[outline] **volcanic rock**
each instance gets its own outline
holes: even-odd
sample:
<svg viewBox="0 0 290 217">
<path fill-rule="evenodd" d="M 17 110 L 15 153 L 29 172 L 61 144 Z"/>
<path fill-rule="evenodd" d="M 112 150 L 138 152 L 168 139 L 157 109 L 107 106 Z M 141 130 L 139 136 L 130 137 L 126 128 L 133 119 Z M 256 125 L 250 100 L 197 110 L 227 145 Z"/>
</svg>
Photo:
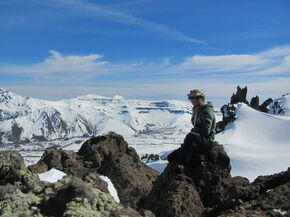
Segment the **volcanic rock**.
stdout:
<svg viewBox="0 0 290 217">
<path fill-rule="evenodd" d="M 84 161 L 89 161 L 92 163 L 89 167 L 98 168 L 99 173 L 109 177 L 117 190 L 121 203 L 129 206 L 133 208 L 137 208 L 139 203 L 145 198 L 146 198 L 152 187 L 153 183 L 159 174 L 158 172 L 149 167 L 140 160 L 136 152 L 133 148 L 128 147 L 128 144 L 121 135 L 111 133 L 107 135 L 95 137 L 86 141 L 78 152 L 78 155 L 82 156 Z"/>
<path fill-rule="evenodd" d="M 237 88 L 236 94 L 233 94 L 231 98 L 230 104 L 235 104 L 241 102 L 246 104 L 250 104 L 249 103 L 246 98 L 247 96 L 247 87 L 242 88 L 241 89 L 239 85 Z"/>
<path fill-rule="evenodd" d="M 17 186 L 20 189 L 25 192 L 32 191 L 38 191 L 40 187 L 41 183 L 37 175 L 34 174 L 27 169 L 25 165 L 24 161 L 22 157 L 18 152 L 14 151 L 1 151 L 0 154 L 0 185 L 3 186 L 9 184 Z"/>
<path fill-rule="evenodd" d="M 70 175 L 66 176 L 54 184 L 45 183 L 40 181 L 36 175 L 32 174 L 26 167 L 22 158 L 18 152 L 12 151 L 0 152 L 0 176 L 1 180 L 0 187 L 0 216 L 21 216 L 25 217 L 32 216 L 54 216 L 58 217 L 63 216 L 69 217 L 110 216 L 119 217 L 123 216 L 134 217 L 142 217 L 139 213 L 132 209 L 124 207 L 120 204 L 115 202 L 112 196 L 98 187 L 98 185 L 93 174 L 86 175 L 83 180 L 77 177 Z"/>
<path fill-rule="evenodd" d="M 200 216 L 203 210 L 203 206 L 200 198 L 198 193 L 195 188 L 193 180 L 189 177 L 185 175 L 176 172 L 174 166 L 168 166 L 162 174 L 157 179 L 152 190 L 143 205 L 144 208 L 152 210 L 156 216 L 161 217 L 171 217 L 182 216 L 195 217 Z"/>
<path fill-rule="evenodd" d="M 267 113 L 269 112 L 268 106 L 272 103 L 273 103 L 273 99 L 271 98 L 269 98 L 263 102 L 258 108 L 259 111 Z"/>
<path fill-rule="evenodd" d="M 258 110 L 259 106 L 259 98 L 260 97 L 256 96 L 252 98 L 250 102 L 250 105 L 253 109 Z"/>
</svg>

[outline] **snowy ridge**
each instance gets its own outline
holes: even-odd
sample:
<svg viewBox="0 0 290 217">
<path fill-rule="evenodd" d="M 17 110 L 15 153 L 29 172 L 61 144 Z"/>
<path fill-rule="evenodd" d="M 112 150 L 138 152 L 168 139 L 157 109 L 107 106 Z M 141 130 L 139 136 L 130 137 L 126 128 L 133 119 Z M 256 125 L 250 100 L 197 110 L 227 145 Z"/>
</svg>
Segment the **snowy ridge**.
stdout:
<svg viewBox="0 0 290 217">
<path fill-rule="evenodd" d="M 33 141 L 48 141 L 81 137 L 87 137 L 102 134 L 110 131 L 114 131 L 125 136 L 135 136 L 153 133 L 175 134 L 185 134 L 191 126 L 190 120 L 191 110 L 192 106 L 188 102 L 175 100 L 163 101 L 131 100 L 127 100 L 120 96 L 110 97 L 91 95 L 80 96 L 75 98 L 57 101 L 48 101 L 27 97 L 22 97 L 4 89 L 0 89 L 0 142 L 4 144 L 14 143 L 27 143 Z"/>
<path fill-rule="evenodd" d="M 290 164 L 289 152 L 290 154 L 290 117 L 282 116 L 278 116 L 257 111 L 246 105 L 241 103 L 242 104 L 237 104 L 236 119 L 233 123 L 228 124 L 224 132 L 216 135 L 216 140 L 221 144 L 223 144 L 226 151 L 230 157 L 232 166 L 232 175 L 244 176 L 252 180 L 259 175 L 267 175 L 286 170 Z"/>
</svg>

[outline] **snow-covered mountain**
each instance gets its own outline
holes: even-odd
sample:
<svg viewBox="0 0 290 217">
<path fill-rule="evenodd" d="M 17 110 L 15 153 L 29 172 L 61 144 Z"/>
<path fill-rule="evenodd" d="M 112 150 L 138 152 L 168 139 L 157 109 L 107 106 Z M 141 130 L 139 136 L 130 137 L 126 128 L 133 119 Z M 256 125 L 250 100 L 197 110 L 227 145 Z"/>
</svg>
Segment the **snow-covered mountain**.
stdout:
<svg viewBox="0 0 290 217">
<path fill-rule="evenodd" d="M 135 136 L 149 134 L 160 134 L 167 135 L 172 134 L 176 135 L 180 134 L 184 135 L 191 127 L 190 118 L 192 106 L 188 102 L 175 100 L 163 101 L 131 100 L 126 100 L 120 96 L 108 97 L 93 95 L 80 96 L 75 98 L 57 101 L 48 101 L 27 97 L 22 97 L 4 89 L 0 89 L 0 142 L 4 144 L 15 143 L 13 144 L 25 143 L 33 141 L 49 141 L 61 139 L 68 139 L 78 137 L 87 137 L 102 134 L 110 131 L 114 131 L 125 136 Z"/>
<path fill-rule="evenodd" d="M 270 115 L 271 114 L 272 114 L 284 116 L 290 116 L 290 94 L 288 93 L 286 94 L 285 94 L 281 97 L 274 100 L 273 101 L 268 107 Z"/>
<path fill-rule="evenodd" d="M 45 149 L 55 145 L 61 145 L 64 149 L 77 151 L 85 140 L 92 135 L 99 135 L 111 131 L 122 134 L 131 147 L 135 148 L 139 156 L 149 153 L 158 154 L 162 157 L 161 161 L 149 162 L 149 165 L 161 172 L 167 164 L 166 157 L 168 153 L 179 147 L 184 137 L 192 127 L 190 122 L 191 112 L 191 106 L 188 102 L 172 100 L 166 101 L 128 100 L 119 96 L 109 97 L 94 95 L 89 95 L 58 101 L 48 101 L 26 97 L 22 97 L 0 88 L 0 134 L 1 142 L 8 145 L 0 145 L 0 150 L 15 149 L 21 152 L 28 164 L 35 163 L 40 157 Z M 236 104 L 236 120 L 226 126 L 225 130 L 216 136 L 217 141 L 222 144 L 230 157 L 232 166 L 232 175 L 240 175 L 252 179 L 259 175 L 267 175 L 287 169 L 290 165 L 289 155 L 290 151 L 290 95 L 285 95 L 276 99 L 268 106 L 269 114 L 258 111 L 242 103 Z M 217 120 L 221 120 L 221 113 L 216 110 Z M 279 112 L 282 108 L 284 112 Z"/>
</svg>

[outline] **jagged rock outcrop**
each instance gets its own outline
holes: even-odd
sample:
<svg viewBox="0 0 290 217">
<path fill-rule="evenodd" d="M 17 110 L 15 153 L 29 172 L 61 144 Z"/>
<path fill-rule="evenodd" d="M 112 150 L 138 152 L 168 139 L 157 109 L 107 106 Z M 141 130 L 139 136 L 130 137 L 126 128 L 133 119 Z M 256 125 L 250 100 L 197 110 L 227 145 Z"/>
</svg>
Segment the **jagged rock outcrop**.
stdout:
<svg viewBox="0 0 290 217">
<path fill-rule="evenodd" d="M 239 88 L 241 87 L 239 86 L 238 85 L 236 94 L 233 94 L 231 98 L 230 104 L 235 104 L 241 102 L 246 104 L 250 104 L 249 103 L 246 98 L 247 96 L 247 86 L 243 88 Z"/>
<path fill-rule="evenodd" d="M 258 110 L 262 112 L 268 113 L 269 111 L 268 107 L 272 102 L 273 104 L 273 99 L 272 98 L 268 98 L 268 99 L 264 101 L 260 106 L 259 104 Z"/>
<path fill-rule="evenodd" d="M 289 212 L 290 207 L 286 205 L 290 199 L 287 199 L 279 205 L 277 205 L 279 201 L 286 197 L 290 198 L 290 190 L 285 190 L 290 183 L 290 168 L 285 172 L 269 176 L 263 176 L 259 177 L 251 184 L 247 178 L 241 177 L 230 177 L 230 160 L 222 146 L 214 142 L 212 147 L 207 153 L 197 153 L 193 156 L 188 164 L 184 165 L 183 169 L 176 165 L 172 164 L 168 165 L 164 172 L 158 177 L 149 195 L 145 201 L 143 207 L 153 211 L 158 216 L 166 216 L 170 217 L 179 216 L 203 216 L 207 217 L 222 216 L 249 216 L 257 214 L 259 216 L 278 216 L 279 212 L 272 211 L 275 209 L 284 212 Z M 284 189 L 283 195 L 280 193 Z M 269 191 L 274 193 L 269 195 Z M 273 196 L 274 200 L 270 201 Z"/>
<path fill-rule="evenodd" d="M 228 104 L 227 105 L 223 105 L 221 108 L 222 117 L 222 121 L 219 121 L 216 126 L 216 132 L 218 133 L 224 130 L 227 124 L 234 121 L 236 118 L 236 113 L 235 115 L 236 107 L 234 105 Z"/>
<path fill-rule="evenodd" d="M 235 114 L 237 106 L 236 104 L 239 103 L 244 103 L 256 110 L 267 113 L 269 112 L 269 107 L 272 103 L 273 104 L 271 109 L 278 113 L 276 114 L 282 114 L 284 110 L 279 107 L 280 106 L 278 102 L 275 103 L 271 97 L 266 100 L 260 105 L 259 102 L 259 96 L 256 95 L 256 96 L 251 99 L 250 103 L 248 102 L 247 97 L 247 90 L 248 92 L 247 86 L 243 88 L 239 87 L 238 85 L 236 93 L 232 95 L 230 102 L 230 103 L 224 105 L 220 108 L 223 118 L 222 116 L 222 121 L 219 121 L 216 126 L 216 132 L 218 133 L 224 130 L 227 124 L 233 122 L 236 118 L 236 114 Z"/>
<path fill-rule="evenodd" d="M 27 169 L 25 165 L 24 161 L 22 157 L 18 152 L 14 151 L 1 151 L 0 154 L 0 184 L 1 186 L 9 184 L 10 185 L 14 185 L 22 191 L 25 192 L 34 191 L 38 192 L 40 188 L 42 183 L 40 181 L 37 175 L 34 174 Z"/>
<path fill-rule="evenodd" d="M 147 153 L 141 157 L 141 160 L 144 162 L 149 163 L 151 161 L 157 161 L 161 159 L 160 155 L 156 154 L 149 154 Z"/>
<path fill-rule="evenodd" d="M 230 103 L 223 105 L 220 110 L 221 110 L 222 116 L 223 116 L 222 121 L 219 121 L 216 126 L 216 132 L 218 133 L 224 130 L 227 124 L 234 121 L 236 119 L 235 115 L 236 108 L 235 104 L 240 103 L 244 103 L 248 105 L 249 105 L 249 103 L 246 98 L 247 96 L 247 86 L 243 88 L 241 88 L 238 85 L 236 93 L 232 95 L 230 102 Z M 251 103 L 253 103 L 252 100 Z"/>
<path fill-rule="evenodd" d="M 129 146 L 122 136 L 114 133 L 112 133 L 105 136 L 99 136 L 86 141 L 78 152 L 78 155 L 81 155 L 85 161 L 89 161 L 93 164 L 89 166 L 93 168 L 98 168 L 98 172 L 109 177 L 117 190 L 122 204 L 128 205 L 133 208 L 137 208 L 139 203 L 141 203 L 151 190 L 153 183 L 159 174 L 158 172 L 149 167 L 141 161 L 135 150 Z"/>
<path fill-rule="evenodd" d="M 257 95 L 251 99 L 250 104 L 250 105 L 253 109 L 258 110 L 259 106 L 259 98 Z"/>
<path fill-rule="evenodd" d="M 77 154 L 76 152 L 67 150 L 58 149 L 56 150 L 46 150 L 37 164 L 32 165 L 28 166 L 29 170 L 30 170 L 35 173 L 42 173 L 49 170 L 53 168 L 60 170 L 68 174 L 71 174 L 82 178 L 82 177 L 91 172 L 97 172 L 97 168 L 88 168 L 87 165 L 91 163 L 89 162 L 84 161 L 82 156 Z"/>
<path fill-rule="evenodd" d="M 210 151 L 201 155 L 198 153 L 192 157 L 188 165 L 185 165 L 184 169 L 181 173 L 175 166 L 177 165 L 168 165 L 164 172 L 157 178 L 153 188 L 144 204 L 144 208 L 152 210 L 157 216 L 166 216 L 170 217 L 179 216 L 200 216 L 206 207 L 211 207 L 219 203 L 223 194 L 223 179 L 230 179 L 230 160 L 220 144 L 214 143 Z"/>
<path fill-rule="evenodd" d="M 192 179 L 184 174 L 176 172 L 174 167 L 168 166 L 162 174 L 158 178 L 152 190 L 143 205 L 144 208 L 152 210 L 156 216 L 161 217 L 170 217 L 179 216 L 196 217 L 201 216 L 204 208 L 199 195 L 195 187 L 194 182 Z"/>
<path fill-rule="evenodd" d="M 109 177 L 117 190 L 121 203 L 132 208 L 138 208 L 138 203 L 142 201 L 148 194 L 152 187 L 152 185 L 159 173 L 142 162 L 134 149 L 129 147 L 127 143 L 122 136 L 114 133 L 111 133 L 106 135 L 95 137 L 88 140 L 82 145 L 78 153 L 71 151 L 59 150 L 47 150 L 37 164 L 29 166 L 30 170 L 36 173 L 40 173 L 53 168 L 63 171 L 68 174 L 71 174 L 83 178 L 90 173 L 99 173 Z M 100 186 L 102 185 L 100 180 Z"/>
<path fill-rule="evenodd" d="M 261 176 L 256 179 L 253 183 L 251 183 L 250 187 L 256 187 L 256 189 L 259 189 L 259 193 L 256 192 L 255 196 L 250 200 L 241 200 L 241 204 L 230 209 L 218 216 L 225 217 L 231 217 L 250 216 L 254 215 L 258 217 L 266 216 L 277 217 L 286 216 L 290 216 L 290 167 L 288 170 L 280 173 L 268 176 Z"/>
<path fill-rule="evenodd" d="M 88 176 L 84 179 L 82 179 L 69 175 L 54 184 L 50 184 L 45 182 L 41 182 L 35 174 L 33 174 L 25 167 L 23 159 L 16 151 L 6 151 L 4 152 L 0 152 L 0 176 L 1 180 L 0 187 L 0 216 L 6 217 L 17 216 L 52 216 L 61 217 L 59 216 L 74 217 L 103 216 L 107 216 L 122 217 L 120 216 L 136 217 L 141 216 L 139 213 L 132 209 L 123 207 L 121 204 L 115 202 L 111 195 L 99 188 L 92 176 Z"/>
</svg>

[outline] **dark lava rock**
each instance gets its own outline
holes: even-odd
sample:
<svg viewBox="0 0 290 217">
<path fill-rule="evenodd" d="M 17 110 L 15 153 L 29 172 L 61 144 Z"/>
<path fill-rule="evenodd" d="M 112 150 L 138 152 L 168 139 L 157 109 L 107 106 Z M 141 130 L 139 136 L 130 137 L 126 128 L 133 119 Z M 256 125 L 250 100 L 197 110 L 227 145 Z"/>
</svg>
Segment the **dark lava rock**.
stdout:
<svg viewBox="0 0 290 217">
<path fill-rule="evenodd" d="M 66 176 L 56 183 L 51 183 L 41 182 L 36 175 L 27 169 L 22 158 L 18 152 L 11 151 L 0 152 L 0 176 L 1 180 L 0 187 L 0 216 L 21 216 L 25 217 L 32 216 L 50 216 L 81 217 L 98 216 L 119 217 L 123 216 L 134 217 L 142 217 L 139 213 L 131 208 L 127 208 L 118 203 L 108 194 L 106 189 L 99 188 L 98 179 L 96 182 L 96 174 L 87 174 L 83 179 L 70 175 Z"/>
<path fill-rule="evenodd" d="M 206 217 L 225 216 L 281 216 L 281 212 L 287 216 L 290 208 L 289 203 L 290 190 L 289 186 L 290 180 L 290 167 L 287 171 L 269 176 L 263 176 L 259 177 L 251 184 L 247 178 L 238 176 L 231 178 L 230 173 L 231 167 L 229 158 L 221 145 L 214 142 L 211 149 L 207 152 L 203 153 L 197 153 L 193 156 L 188 164 L 183 166 L 173 164 L 169 164 L 161 175 L 157 179 L 149 195 L 143 204 L 143 208 L 151 210 L 158 216 L 202 216 Z"/>
<path fill-rule="evenodd" d="M 213 206 L 214 207 L 207 208 L 203 214 L 205 216 L 277 216 L 281 216 L 281 213 L 289 215 L 290 205 L 289 207 L 290 190 L 289 186 L 290 182 L 290 167 L 287 171 L 268 176 L 259 176 L 252 184 L 245 177 L 236 177 L 229 179 L 223 179 L 222 190 L 223 194 L 221 194 L 220 201 Z"/>
<path fill-rule="evenodd" d="M 22 157 L 18 152 L 14 151 L 1 151 L 0 154 L 0 185 L 5 185 L 9 184 L 17 186 L 20 189 L 25 192 L 30 191 L 35 191 L 39 190 L 39 185 L 41 185 L 39 178 L 34 174 L 27 169 L 25 165 L 24 161 Z"/>
<path fill-rule="evenodd" d="M 288 183 L 290 183 L 290 168 L 289 166 L 288 170 L 280 173 L 277 173 L 272 175 L 264 176 L 260 176 L 255 179 L 253 183 L 253 185 L 255 185 L 260 186 L 261 190 L 261 193 L 265 193 L 267 191 L 275 188 L 278 186 Z"/>
<path fill-rule="evenodd" d="M 150 154 L 150 155 L 146 153 L 145 155 L 141 157 L 141 160 L 146 161 L 146 163 L 153 161 L 157 161 L 161 159 L 161 157 L 157 154 Z"/>
<path fill-rule="evenodd" d="M 193 155 L 188 165 L 185 165 L 183 170 L 180 166 L 172 164 L 168 165 L 164 172 L 159 176 L 154 184 L 154 186 L 148 197 L 144 203 L 144 208 L 152 210 L 157 216 L 201 216 L 201 215 L 205 207 L 213 207 L 223 202 L 225 192 L 223 184 L 223 180 L 227 180 L 230 179 L 230 169 L 231 171 L 230 160 L 222 146 L 215 142 L 212 147 L 208 152 L 202 154 L 200 153 Z"/>
<path fill-rule="evenodd" d="M 284 216 L 289 217 L 290 215 L 290 183 L 286 183 L 288 184 L 281 185 L 272 190 L 265 193 L 256 199 L 243 203 L 239 206 L 235 207 L 231 209 L 218 216 L 225 217 L 230 217 L 253 216 L 262 217 L 266 216 L 275 217 L 280 217 Z"/>
<path fill-rule="evenodd" d="M 237 89 L 236 94 L 233 94 L 231 98 L 230 104 L 234 104 L 239 103 L 239 102 L 244 103 L 249 105 L 249 103 L 246 98 L 247 96 L 247 87 L 241 88 L 238 86 Z"/>
<path fill-rule="evenodd" d="M 143 205 L 144 208 L 151 210 L 159 217 L 175 217 L 179 216 L 194 217 L 200 216 L 203 210 L 203 206 L 201 201 L 199 195 L 194 186 L 193 180 L 187 176 L 183 174 L 176 172 L 174 166 L 168 166 L 162 174 L 157 179 L 152 190 Z"/>
<path fill-rule="evenodd" d="M 259 111 L 267 113 L 269 112 L 268 106 L 272 103 L 273 103 L 273 99 L 271 98 L 269 98 L 263 102 L 258 108 Z"/>
<path fill-rule="evenodd" d="M 256 96 L 252 98 L 250 102 L 250 105 L 253 109 L 258 110 L 259 106 L 259 98 L 260 97 Z"/>
<path fill-rule="evenodd" d="M 218 133 L 224 130 L 226 125 L 231 122 L 233 122 L 236 118 L 236 107 L 234 105 L 228 104 L 227 105 L 223 105 L 220 110 L 223 116 L 222 121 L 219 121 L 216 126 L 216 132 Z"/>
<path fill-rule="evenodd" d="M 137 208 L 139 203 L 145 198 L 146 198 L 152 187 L 153 183 L 159 174 L 158 172 L 149 167 L 140 160 L 136 152 L 133 148 L 128 147 L 128 144 L 121 135 L 111 133 L 107 135 L 95 137 L 86 141 L 77 154 L 82 156 L 84 161 L 88 161 L 91 162 L 90 167 L 97 168 L 99 173 L 109 177 L 114 185 L 118 192 L 118 195 L 122 204 L 127 205 L 133 208 Z"/>
<path fill-rule="evenodd" d="M 96 172 L 97 172 L 97 168 L 87 168 L 86 164 L 88 163 L 84 161 L 83 162 L 83 158 L 75 152 L 71 151 L 58 149 L 59 150 L 46 150 L 37 164 L 31 165 L 28 167 L 32 172 L 37 173 L 42 173 L 49 170 L 53 168 L 60 170 L 68 174 L 71 174 L 79 177 L 82 178 L 89 173 Z"/>
<path fill-rule="evenodd" d="M 204 153 L 196 153 L 196 155 L 193 155 L 189 165 L 185 167 L 185 171 L 186 175 L 192 178 L 194 182 L 196 188 L 205 207 L 211 207 L 220 202 L 223 193 L 222 188 L 222 184 L 224 179 L 228 179 L 231 177 L 230 174 L 231 167 L 230 160 L 228 156 L 221 145 L 216 142 L 213 142 L 212 146 L 208 152 Z"/>
<path fill-rule="evenodd" d="M 274 100 L 272 104 L 269 106 L 273 113 L 273 114 L 280 115 L 284 115 L 285 113 L 284 109 L 281 105 L 280 103 L 281 103 L 279 99 L 275 100 Z"/>
<path fill-rule="evenodd" d="M 35 173 L 41 173 L 53 168 L 55 168 L 69 174 L 85 179 L 89 174 L 98 173 L 109 177 L 117 190 L 121 203 L 132 207 L 133 208 L 137 208 L 139 201 L 146 197 L 151 189 L 154 181 L 159 174 L 159 173 L 142 162 L 134 149 L 129 147 L 127 143 L 122 136 L 111 132 L 110 134 L 96 137 L 90 139 L 85 142 L 77 153 L 60 149 L 56 150 L 46 150 L 42 157 L 37 164 L 29 166 L 29 169 Z M 99 187 L 103 186 L 101 178 L 96 177 L 95 184 L 98 179 Z"/>
</svg>

